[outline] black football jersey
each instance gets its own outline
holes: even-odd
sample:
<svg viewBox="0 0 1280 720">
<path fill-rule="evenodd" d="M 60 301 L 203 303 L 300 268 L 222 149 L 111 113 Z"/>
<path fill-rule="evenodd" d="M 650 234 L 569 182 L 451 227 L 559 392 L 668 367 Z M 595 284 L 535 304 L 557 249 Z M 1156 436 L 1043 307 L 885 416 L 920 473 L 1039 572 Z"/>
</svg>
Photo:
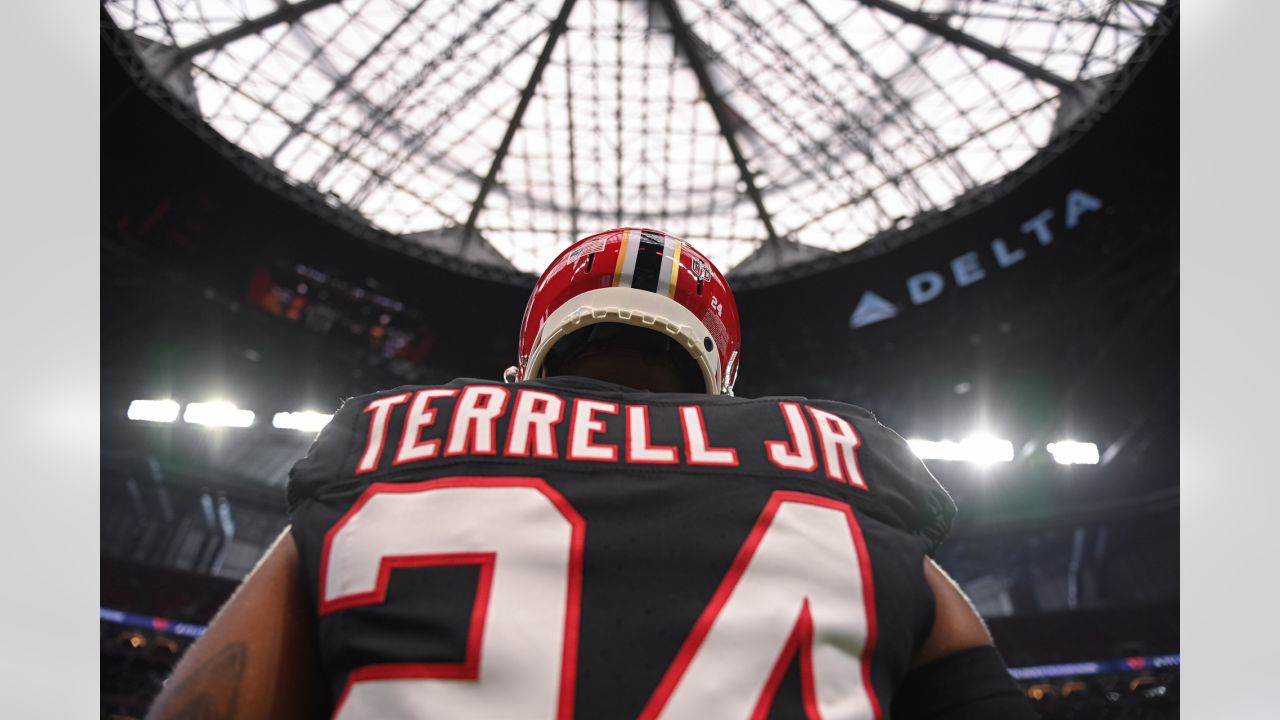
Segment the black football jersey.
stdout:
<svg viewBox="0 0 1280 720">
<path fill-rule="evenodd" d="M 586 378 L 559 377 L 506 385 L 462 378 L 442 387 L 403 387 L 347 401 L 291 472 L 288 493 L 293 531 L 317 617 L 322 660 L 339 718 L 689 718 L 884 718 L 914 654 L 931 630 L 934 606 L 922 562 L 948 531 L 955 505 L 903 440 L 862 408 L 796 397 L 745 398 L 649 393 Z"/>
</svg>

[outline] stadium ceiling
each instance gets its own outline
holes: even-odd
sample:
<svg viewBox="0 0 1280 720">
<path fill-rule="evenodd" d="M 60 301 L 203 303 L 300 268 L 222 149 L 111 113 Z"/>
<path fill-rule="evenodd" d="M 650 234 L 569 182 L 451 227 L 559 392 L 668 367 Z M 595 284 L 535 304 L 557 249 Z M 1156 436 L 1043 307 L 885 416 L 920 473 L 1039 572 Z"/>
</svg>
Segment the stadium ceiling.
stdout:
<svg viewBox="0 0 1280 720">
<path fill-rule="evenodd" d="M 1171 21 L 1165 3 L 1132 0 L 523 0 L 107 0 L 105 9 L 152 81 L 226 139 L 338 210 L 353 212 L 402 244 L 498 270 L 535 274 L 571 240 L 623 224 L 660 228 L 689 239 L 738 277 L 759 275 L 851 249 L 940 215 L 1026 167 L 1104 107 Z"/>
</svg>

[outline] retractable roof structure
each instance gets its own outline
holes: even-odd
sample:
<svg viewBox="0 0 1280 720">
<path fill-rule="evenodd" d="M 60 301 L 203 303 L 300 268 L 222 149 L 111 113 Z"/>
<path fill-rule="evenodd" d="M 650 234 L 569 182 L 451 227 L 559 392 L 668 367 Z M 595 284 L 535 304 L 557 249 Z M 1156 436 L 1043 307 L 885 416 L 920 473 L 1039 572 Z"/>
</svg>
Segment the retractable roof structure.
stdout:
<svg viewBox="0 0 1280 720">
<path fill-rule="evenodd" d="M 1048 154 L 1106 105 L 1172 22 L 1166 3 L 1135 0 L 580 0 L 107 0 L 105 10 L 154 83 L 219 134 L 325 202 L 412 246 L 508 274 L 537 273 L 567 242 L 621 224 L 651 226 L 688 238 L 738 278 L 759 278 L 876 240 L 887 247 L 904 229 L 974 198 Z"/>
</svg>

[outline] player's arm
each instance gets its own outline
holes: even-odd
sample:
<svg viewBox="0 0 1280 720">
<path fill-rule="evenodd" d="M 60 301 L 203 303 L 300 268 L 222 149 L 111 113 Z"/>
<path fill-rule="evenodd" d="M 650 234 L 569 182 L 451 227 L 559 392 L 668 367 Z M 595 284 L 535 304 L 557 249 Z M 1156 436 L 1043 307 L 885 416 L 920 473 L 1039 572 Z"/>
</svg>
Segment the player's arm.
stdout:
<svg viewBox="0 0 1280 720">
<path fill-rule="evenodd" d="M 1036 716 L 1029 703 L 1008 672 L 983 621 L 959 587 L 927 556 L 924 561 L 925 577 L 935 597 L 935 618 L 931 633 L 915 656 L 912 669 L 894 697 L 892 711 L 895 720 L 1033 720 Z"/>
<path fill-rule="evenodd" d="M 325 692 L 319 665 L 315 628 L 300 575 L 298 551 L 289 531 L 285 531 L 215 617 L 205 634 L 186 652 L 148 713 L 147 720 L 172 720 L 195 718 L 206 720 L 276 718 L 283 719 L 320 717 L 325 711 Z"/>
</svg>

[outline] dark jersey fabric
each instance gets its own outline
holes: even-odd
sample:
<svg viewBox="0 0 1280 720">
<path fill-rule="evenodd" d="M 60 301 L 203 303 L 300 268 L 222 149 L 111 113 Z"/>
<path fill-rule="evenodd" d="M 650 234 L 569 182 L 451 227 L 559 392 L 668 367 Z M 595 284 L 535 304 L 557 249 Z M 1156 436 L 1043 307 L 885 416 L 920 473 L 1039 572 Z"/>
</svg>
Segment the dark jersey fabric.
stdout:
<svg viewBox="0 0 1280 720">
<path fill-rule="evenodd" d="M 870 680 L 885 716 L 913 656 L 931 629 L 934 602 L 922 571 L 923 559 L 944 538 L 955 511 L 954 504 L 903 440 L 863 409 L 840 403 L 800 398 L 745 398 L 649 393 L 586 378 L 558 377 L 506 386 L 544 390 L 566 399 L 585 398 L 648 407 L 650 444 L 684 447 L 678 407 L 699 405 L 712 446 L 736 448 L 739 466 L 723 467 L 562 460 L 568 445 L 570 411 L 555 428 L 559 459 L 504 458 L 509 411 L 496 422 L 497 454 L 442 457 L 399 465 L 392 464 L 409 403 L 398 404 L 388 416 L 388 431 L 377 471 L 358 475 L 355 470 L 369 437 L 370 401 L 423 388 L 401 388 L 347 401 L 291 472 L 287 497 L 310 598 L 317 603 L 324 536 L 373 483 L 407 483 L 456 476 L 517 476 L 541 478 L 565 498 L 585 521 L 575 708 L 579 718 L 634 718 L 644 707 L 727 572 L 772 494 L 780 489 L 834 499 L 850 506 L 866 541 L 874 587 L 878 635 L 872 656 Z M 460 662 L 463 658 L 480 567 L 464 565 L 398 568 L 390 575 L 385 602 L 326 613 L 318 621 L 323 664 L 335 699 L 339 697 L 352 671 L 377 663 Z M 814 472 L 782 471 L 767 459 L 764 441 L 790 439 L 779 402 L 798 402 L 848 419 L 862 440 L 856 456 L 867 490 L 829 480 L 820 459 Z M 803 717 L 801 684 L 795 666 L 784 674 L 770 717 Z M 422 432 L 422 439 L 445 438 L 456 397 L 435 400 L 436 422 Z M 593 441 L 617 446 L 625 459 L 624 409 Z M 459 379 L 444 387 L 459 388 L 483 381 Z"/>
</svg>

